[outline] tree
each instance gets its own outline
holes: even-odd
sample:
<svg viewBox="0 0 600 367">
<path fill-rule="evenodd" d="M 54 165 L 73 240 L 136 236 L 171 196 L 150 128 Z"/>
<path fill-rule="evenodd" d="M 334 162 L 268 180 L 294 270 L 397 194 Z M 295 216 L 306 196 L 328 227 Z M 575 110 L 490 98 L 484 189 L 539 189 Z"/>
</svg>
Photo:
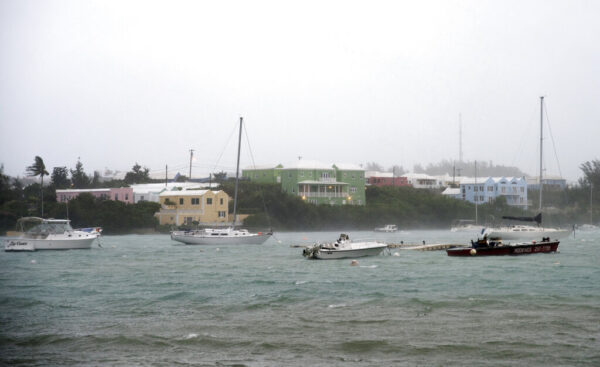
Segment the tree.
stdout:
<svg viewBox="0 0 600 367">
<path fill-rule="evenodd" d="M 70 170 L 71 174 L 71 180 L 75 188 L 79 189 L 88 187 L 90 183 L 90 179 L 83 169 L 83 164 L 78 160 L 76 165 L 75 170 Z"/>
<path fill-rule="evenodd" d="M 580 169 L 584 172 L 584 178 L 580 179 L 579 182 L 581 186 L 588 186 L 591 184 L 593 184 L 595 188 L 600 188 L 600 160 L 596 159 L 597 160 L 588 161 L 580 165 Z"/>
<path fill-rule="evenodd" d="M 64 189 L 69 187 L 70 185 L 70 181 L 68 177 L 68 175 L 69 171 L 68 171 L 67 167 L 54 167 L 51 176 L 51 181 L 54 187 L 58 189 Z"/>
<path fill-rule="evenodd" d="M 27 172 L 30 177 L 40 176 L 41 180 L 41 216 L 44 217 L 44 212 L 43 189 L 43 178 L 45 175 L 49 175 L 42 158 L 38 156 L 35 156 L 34 163 L 30 166 L 26 168 Z"/>
<path fill-rule="evenodd" d="M 212 174 L 214 181 L 220 183 L 225 181 L 227 177 L 227 173 L 223 171 L 219 172 L 217 172 Z"/>
<path fill-rule="evenodd" d="M 91 181 L 91 187 L 95 188 L 99 188 L 101 186 L 100 177 L 100 172 L 98 171 L 94 171 L 93 177 Z"/>
<path fill-rule="evenodd" d="M 146 183 L 150 182 L 149 172 L 149 168 L 145 167 L 143 168 L 136 162 L 131 171 L 126 173 L 124 180 L 126 183 L 131 184 L 142 183 Z"/>
<path fill-rule="evenodd" d="M 379 172 L 384 171 L 383 167 L 377 163 L 375 162 L 367 162 L 365 170 L 368 171 L 377 171 Z"/>
</svg>

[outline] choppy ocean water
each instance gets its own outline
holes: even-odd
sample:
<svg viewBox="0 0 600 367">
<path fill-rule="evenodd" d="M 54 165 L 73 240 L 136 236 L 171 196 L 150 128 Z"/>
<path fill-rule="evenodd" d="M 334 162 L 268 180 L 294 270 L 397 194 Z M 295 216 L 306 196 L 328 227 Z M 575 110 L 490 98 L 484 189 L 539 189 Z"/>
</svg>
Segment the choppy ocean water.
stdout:
<svg viewBox="0 0 600 367">
<path fill-rule="evenodd" d="M 359 258 L 359 266 L 350 266 L 350 260 L 305 261 L 299 248 L 290 248 L 290 244 L 307 244 L 317 240 L 335 240 L 337 232 L 279 233 L 262 246 L 184 246 L 171 241 L 168 235 L 104 236 L 92 250 L 49 251 L 30 253 L 0 253 L 0 365 L 48 365 L 267 366 L 347 365 L 368 366 L 457 365 L 600 366 L 600 232 L 582 232 L 561 242 L 558 254 L 541 254 L 515 257 L 449 258 L 444 251 L 420 252 L 394 249 L 386 256 Z M 390 234 L 349 232 L 351 238 L 377 238 L 391 242 L 468 242 L 470 235 L 443 231 L 413 231 Z"/>
</svg>

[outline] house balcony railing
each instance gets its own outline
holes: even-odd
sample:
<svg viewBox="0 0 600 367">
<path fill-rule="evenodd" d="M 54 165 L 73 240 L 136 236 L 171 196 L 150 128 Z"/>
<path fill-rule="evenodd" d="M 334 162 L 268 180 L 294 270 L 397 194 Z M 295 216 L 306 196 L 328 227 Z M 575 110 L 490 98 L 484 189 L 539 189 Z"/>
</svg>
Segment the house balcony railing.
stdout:
<svg viewBox="0 0 600 367">
<path fill-rule="evenodd" d="M 350 195 L 348 193 L 340 192 L 299 192 L 298 195 L 302 197 L 313 198 L 344 198 Z"/>
<path fill-rule="evenodd" d="M 335 183 L 337 182 L 335 177 L 320 177 L 317 181 L 321 182 L 330 183 Z"/>
</svg>

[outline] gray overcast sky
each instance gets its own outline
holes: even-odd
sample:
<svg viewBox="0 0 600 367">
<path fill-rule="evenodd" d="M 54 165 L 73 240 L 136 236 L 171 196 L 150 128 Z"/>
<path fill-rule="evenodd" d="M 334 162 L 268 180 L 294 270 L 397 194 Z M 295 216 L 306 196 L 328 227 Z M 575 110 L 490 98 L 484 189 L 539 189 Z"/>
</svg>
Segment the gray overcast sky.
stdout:
<svg viewBox="0 0 600 367">
<path fill-rule="evenodd" d="M 458 115 L 462 114 L 464 158 L 517 166 L 533 175 L 537 175 L 539 138 L 539 95 L 545 95 L 558 163 L 548 134 L 545 142 L 547 174 L 558 174 L 559 164 L 564 176 L 572 181 L 580 176 L 579 163 L 600 157 L 600 1 L 269 1 L 0 1 L 0 161 L 9 175 L 22 175 L 36 154 L 43 157 L 49 170 L 55 166 L 74 167 L 78 156 L 88 172 L 107 169 L 128 171 L 136 161 L 154 171 L 163 170 L 166 164 L 186 174 L 190 149 L 195 149 L 194 176 L 209 173 L 224 150 L 218 169 L 235 167 L 236 138 L 229 139 L 240 116 L 244 117 L 256 164 L 287 163 L 300 157 L 327 162 L 399 164 L 410 170 L 413 165 L 458 158 Z M 242 166 L 252 164 L 246 146 Z"/>
</svg>

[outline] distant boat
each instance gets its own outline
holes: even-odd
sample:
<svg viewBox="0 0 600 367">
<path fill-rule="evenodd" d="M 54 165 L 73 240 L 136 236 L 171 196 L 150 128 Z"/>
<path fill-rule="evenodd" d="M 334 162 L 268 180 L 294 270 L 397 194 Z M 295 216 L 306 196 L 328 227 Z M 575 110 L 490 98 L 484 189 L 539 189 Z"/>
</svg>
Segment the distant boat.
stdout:
<svg viewBox="0 0 600 367">
<path fill-rule="evenodd" d="M 395 232 L 398 230 L 396 225 L 394 224 L 387 224 L 382 227 L 376 228 L 375 227 L 374 231 L 379 232 L 385 232 L 390 233 Z"/>
<path fill-rule="evenodd" d="M 273 233 L 252 233 L 245 229 L 235 229 L 236 224 L 237 204 L 237 197 L 239 178 L 239 166 L 241 143 L 243 118 L 240 117 L 238 149 L 237 160 L 233 214 L 233 226 L 225 229 L 208 229 L 185 231 L 171 231 L 171 239 L 189 245 L 233 245 L 256 244 L 261 244 L 271 237 Z"/>
<path fill-rule="evenodd" d="M 451 232 L 463 232 L 478 233 L 482 231 L 484 227 L 480 225 L 476 224 L 474 220 L 460 219 L 453 223 L 451 228 Z"/>
<path fill-rule="evenodd" d="M 559 244 L 559 240 L 550 240 L 548 237 L 544 238 L 539 242 L 534 241 L 511 244 L 509 243 L 504 243 L 499 240 L 494 240 L 483 237 L 485 238 L 473 243 L 471 247 L 461 247 L 451 248 L 446 250 L 448 256 L 491 256 L 514 255 L 522 255 L 540 253 L 547 253 L 556 252 Z"/>
<path fill-rule="evenodd" d="M 60 219 L 46 219 L 35 217 L 25 217 L 18 220 L 17 225 L 23 234 L 16 238 L 6 239 L 5 246 L 5 251 L 24 251 L 47 250 L 89 249 L 94 241 L 98 236 L 97 234 L 74 230 L 70 224 L 70 220 Z"/>
<path fill-rule="evenodd" d="M 354 258 L 368 256 L 379 255 L 387 246 L 387 244 L 373 241 L 355 242 L 351 241 L 348 235 L 344 234 L 341 234 L 338 240 L 332 243 L 316 244 L 303 250 L 303 256 L 312 259 L 331 259 Z"/>
</svg>

